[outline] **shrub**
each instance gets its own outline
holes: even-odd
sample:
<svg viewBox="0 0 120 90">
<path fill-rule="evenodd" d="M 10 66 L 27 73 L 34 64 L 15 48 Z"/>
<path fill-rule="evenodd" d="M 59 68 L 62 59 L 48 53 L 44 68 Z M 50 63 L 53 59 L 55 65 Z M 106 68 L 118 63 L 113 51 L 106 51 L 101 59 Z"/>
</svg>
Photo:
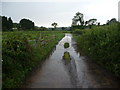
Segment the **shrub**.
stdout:
<svg viewBox="0 0 120 90">
<path fill-rule="evenodd" d="M 119 65 L 120 61 L 120 22 L 119 24 L 117 23 L 113 23 L 115 24 L 110 25 L 95 27 L 89 30 L 86 30 L 85 33 L 77 38 L 78 46 L 90 57 L 95 61 L 107 69 L 112 72 L 118 77 L 120 78 L 120 63 Z"/>
<path fill-rule="evenodd" d="M 76 29 L 72 32 L 75 34 L 83 34 L 85 30 L 86 29 Z"/>
<path fill-rule="evenodd" d="M 56 44 L 64 35 L 62 32 L 55 32 L 45 31 L 40 32 L 36 31 L 26 31 L 21 32 L 3 32 L 2 47 L 2 60 L 3 58 L 2 67 L 2 88 L 17 88 L 21 87 L 22 83 L 23 83 L 26 76 L 33 68 L 37 66 L 38 62 L 40 62 L 46 58 L 46 57 L 52 50 Z"/>
<path fill-rule="evenodd" d="M 18 86 L 15 84 L 19 82 L 20 84 L 22 80 L 20 79 L 24 79 L 22 78 L 26 75 L 27 71 L 31 70 L 31 68 L 33 65 L 33 63 L 31 62 L 33 54 L 33 49 L 28 43 L 27 38 L 24 37 L 24 35 L 20 36 L 20 34 L 17 34 L 11 37 L 8 37 L 8 39 L 2 41 L 2 46 L 3 44 L 2 51 L 2 56 L 3 62 L 2 66 L 4 67 L 2 67 L 3 73 L 3 83 L 4 81 L 3 87 L 9 87 L 7 88 L 14 87 L 18 87 L 19 85 Z"/>
</svg>

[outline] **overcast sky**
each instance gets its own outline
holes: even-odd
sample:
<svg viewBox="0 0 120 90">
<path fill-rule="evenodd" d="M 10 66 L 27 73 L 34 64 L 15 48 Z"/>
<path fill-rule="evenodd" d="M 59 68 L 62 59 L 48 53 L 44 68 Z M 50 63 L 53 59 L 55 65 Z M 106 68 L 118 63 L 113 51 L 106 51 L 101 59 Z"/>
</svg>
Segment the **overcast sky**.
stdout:
<svg viewBox="0 0 120 90">
<path fill-rule="evenodd" d="M 67 26 L 71 26 L 72 20 L 72 19 L 75 15 L 75 13 L 79 11 L 79 12 L 84 14 L 84 19 L 85 21 L 90 19 L 92 18 L 96 18 L 98 22 L 102 22 L 100 23 L 102 24 L 106 23 L 106 21 L 111 19 L 112 18 L 116 18 L 118 21 L 118 3 L 120 0 L 2 0 L 2 16 L 4 16 L 11 17 L 13 21 L 18 23 L 20 20 L 24 18 L 32 20 L 35 24 L 36 26 L 40 26 L 51 27 L 51 23 L 55 22 L 58 23 L 59 27 Z M 1 11 L 0 13 L 1 15 Z"/>
</svg>

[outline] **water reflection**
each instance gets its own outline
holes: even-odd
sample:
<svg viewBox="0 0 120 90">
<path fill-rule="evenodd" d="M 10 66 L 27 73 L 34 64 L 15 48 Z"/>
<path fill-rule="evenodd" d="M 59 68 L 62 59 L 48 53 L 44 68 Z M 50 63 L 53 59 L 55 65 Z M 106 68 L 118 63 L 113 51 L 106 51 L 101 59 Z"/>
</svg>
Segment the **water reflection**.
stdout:
<svg viewBox="0 0 120 90">
<path fill-rule="evenodd" d="M 64 38 L 61 40 L 59 42 L 54 49 L 50 56 L 44 60 L 44 62 L 41 67 L 41 68 L 36 69 L 36 71 L 32 73 L 32 75 L 27 79 L 26 83 L 28 83 L 23 87 L 32 88 L 71 88 L 75 87 L 80 88 L 92 88 L 109 87 L 116 87 L 115 85 L 119 86 L 119 83 L 115 83 L 113 81 L 117 82 L 111 78 L 107 76 L 109 76 L 109 74 L 103 75 L 103 73 L 106 73 L 99 68 L 98 68 L 96 64 L 95 64 L 85 57 L 83 53 L 79 53 L 79 51 L 76 45 L 76 43 L 71 34 L 66 34 Z M 69 48 L 64 48 L 64 43 L 67 42 L 70 44 Z M 64 54 L 67 53 L 68 58 L 66 59 Z M 112 82 L 114 83 L 112 83 L 109 84 L 108 82 Z"/>
<path fill-rule="evenodd" d="M 64 52 L 63 58 L 62 59 L 62 63 L 63 61 L 65 71 L 67 72 L 70 78 L 71 84 L 72 82 L 73 87 L 77 87 L 77 79 L 78 81 L 77 77 L 78 79 L 77 74 L 76 64 L 74 59 L 72 56 L 71 57 L 69 52 Z M 70 57 L 68 58 L 69 57 L 65 58 L 65 55 L 66 53 L 69 54 Z"/>
</svg>

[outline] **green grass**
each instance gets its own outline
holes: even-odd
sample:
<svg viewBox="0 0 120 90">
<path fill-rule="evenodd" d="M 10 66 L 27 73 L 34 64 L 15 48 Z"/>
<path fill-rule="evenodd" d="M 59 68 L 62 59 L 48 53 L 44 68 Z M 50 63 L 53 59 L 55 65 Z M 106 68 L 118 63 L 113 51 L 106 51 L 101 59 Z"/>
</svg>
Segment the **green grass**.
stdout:
<svg viewBox="0 0 120 90">
<path fill-rule="evenodd" d="M 76 35 L 75 37 L 77 40 L 78 47 L 84 52 L 93 60 L 99 64 L 103 67 L 112 72 L 116 77 L 120 78 L 120 23 L 118 24 L 119 23 L 115 23 L 111 25 L 101 26 L 94 27 L 91 29 L 87 29 L 79 36 L 77 37 Z"/>
<path fill-rule="evenodd" d="M 2 74 L 3 75 L 2 78 L 3 78 L 2 83 L 3 88 L 16 88 L 21 87 L 22 83 L 23 83 L 25 78 L 28 73 L 32 71 L 32 69 L 36 67 L 38 63 L 45 59 L 46 57 L 52 50 L 57 43 L 64 35 L 62 32 L 54 31 L 55 32 L 45 31 L 20 31 L 15 32 L 3 32 L 2 35 L 3 36 L 2 43 L 2 57 L 3 61 L 2 66 L 3 71 Z"/>
</svg>

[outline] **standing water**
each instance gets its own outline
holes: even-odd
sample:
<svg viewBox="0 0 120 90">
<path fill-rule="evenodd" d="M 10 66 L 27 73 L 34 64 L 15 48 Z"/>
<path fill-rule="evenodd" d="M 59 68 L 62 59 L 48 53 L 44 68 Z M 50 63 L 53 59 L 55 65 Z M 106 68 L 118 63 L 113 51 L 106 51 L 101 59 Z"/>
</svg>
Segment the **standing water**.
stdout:
<svg viewBox="0 0 120 90">
<path fill-rule="evenodd" d="M 104 70 L 102 69 L 97 65 L 90 60 L 89 60 L 84 56 L 82 56 L 79 52 L 75 51 L 77 50 L 76 43 L 73 39 L 71 34 L 65 34 L 65 37 L 57 44 L 55 49 L 53 53 L 47 58 L 40 68 L 38 68 L 28 77 L 24 86 L 22 87 L 27 88 L 112 88 L 119 87 L 120 85 L 118 81 L 111 76 Z M 70 54 L 71 59 L 69 62 L 63 59 L 64 53 L 67 52 Z M 67 41 L 70 45 L 69 48 L 64 48 L 64 43 L 66 43 Z"/>
</svg>

